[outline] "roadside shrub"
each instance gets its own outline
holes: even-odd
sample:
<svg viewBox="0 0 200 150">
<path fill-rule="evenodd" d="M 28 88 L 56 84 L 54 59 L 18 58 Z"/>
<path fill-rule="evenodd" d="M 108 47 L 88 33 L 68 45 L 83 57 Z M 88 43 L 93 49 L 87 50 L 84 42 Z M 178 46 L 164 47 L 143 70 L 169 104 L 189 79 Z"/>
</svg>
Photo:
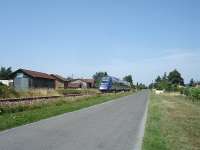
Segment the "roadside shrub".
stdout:
<svg viewBox="0 0 200 150">
<path fill-rule="evenodd" d="M 192 88 L 191 87 L 190 92 L 191 97 L 197 100 L 200 100 L 200 88 Z"/>
<path fill-rule="evenodd" d="M 188 96 L 190 96 L 190 92 L 189 88 L 181 88 L 180 91 L 181 94 Z"/>
<path fill-rule="evenodd" d="M 191 88 L 187 87 L 189 88 L 185 88 L 180 91 L 181 94 L 185 94 L 184 95 L 189 97 L 193 99 L 194 100 L 200 100 L 200 88 Z"/>
<path fill-rule="evenodd" d="M 177 85 L 173 84 L 172 84 L 169 82 L 165 81 L 161 81 L 161 82 L 155 84 L 155 89 L 160 90 L 164 90 L 168 92 L 176 92 L 180 91 L 179 87 Z"/>
<path fill-rule="evenodd" d="M 19 93 L 17 92 L 13 89 L 1 83 L 0 84 L 0 98 L 8 98 L 19 97 Z"/>
</svg>

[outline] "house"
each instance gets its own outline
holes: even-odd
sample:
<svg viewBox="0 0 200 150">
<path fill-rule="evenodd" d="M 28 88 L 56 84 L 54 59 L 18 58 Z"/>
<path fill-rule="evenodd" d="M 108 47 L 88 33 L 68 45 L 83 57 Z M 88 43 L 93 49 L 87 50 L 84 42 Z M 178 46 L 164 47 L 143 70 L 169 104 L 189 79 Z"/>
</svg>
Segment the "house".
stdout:
<svg viewBox="0 0 200 150">
<path fill-rule="evenodd" d="M 200 88 L 200 83 L 199 83 L 195 85 L 196 88 Z"/>
<path fill-rule="evenodd" d="M 73 79 L 69 81 L 66 81 L 65 84 L 65 88 L 94 88 L 95 87 L 95 83 L 94 79 Z"/>
<path fill-rule="evenodd" d="M 194 86 L 197 88 L 200 88 L 200 81 L 197 81 Z"/>
<path fill-rule="evenodd" d="M 55 74 L 51 74 L 52 77 L 55 78 L 55 87 L 56 89 L 63 88 L 64 88 L 64 84 L 67 80 L 67 79 L 59 75 Z"/>
<path fill-rule="evenodd" d="M 20 69 L 16 71 L 12 74 L 12 75 L 14 83 L 14 88 L 17 90 L 25 90 L 39 88 L 54 89 L 55 87 L 55 78 L 50 75 L 45 73 L 39 72 L 24 69 Z"/>
</svg>

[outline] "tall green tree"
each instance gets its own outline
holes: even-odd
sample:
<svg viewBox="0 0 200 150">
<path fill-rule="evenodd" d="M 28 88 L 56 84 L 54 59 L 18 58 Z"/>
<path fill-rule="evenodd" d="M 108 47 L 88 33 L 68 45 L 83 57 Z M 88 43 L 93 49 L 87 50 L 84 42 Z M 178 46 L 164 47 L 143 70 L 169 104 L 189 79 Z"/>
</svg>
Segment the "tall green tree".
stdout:
<svg viewBox="0 0 200 150">
<path fill-rule="evenodd" d="M 176 70 L 173 70 L 173 71 L 168 74 L 170 75 L 167 75 L 166 71 L 162 77 L 160 76 L 159 76 L 155 79 L 155 83 L 154 83 L 149 86 L 155 88 L 159 90 L 174 91 L 177 90 L 177 86 L 180 85 L 184 85 L 184 81 L 182 77 L 181 78 L 181 74 Z"/>
<path fill-rule="evenodd" d="M 128 75 L 124 77 L 123 80 L 129 82 L 132 88 L 133 88 L 133 82 L 132 75 Z"/>
<path fill-rule="evenodd" d="M 136 88 L 140 90 L 142 89 L 146 89 L 147 88 L 145 84 L 141 83 L 137 83 Z"/>
<path fill-rule="evenodd" d="M 195 82 L 193 78 L 190 80 L 189 86 L 192 86 L 190 87 L 195 86 Z"/>
<path fill-rule="evenodd" d="M 155 83 L 150 83 L 148 87 L 149 89 L 153 89 L 155 85 L 153 84 Z"/>
<path fill-rule="evenodd" d="M 7 67 L 1 67 L 0 72 L 0 79 L 3 80 L 7 80 L 11 78 L 10 75 L 11 77 L 12 71 L 11 67 L 5 68 Z"/>
<path fill-rule="evenodd" d="M 168 78 L 169 82 L 172 84 L 177 86 L 178 85 L 184 85 L 184 80 L 179 72 L 175 69 L 174 71 L 173 69 L 173 71 L 169 73 Z"/>
<path fill-rule="evenodd" d="M 155 80 L 156 83 L 162 82 L 160 81 L 162 80 L 160 76 L 158 76 Z"/>
<path fill-rule="evenodd" d="M 164 81 L 168 80 L 167 75 L 167 73 L 165 72 L 162 78 L 163 82 Z"/>
<path fill-rule="evenodd" d="M 98 87 L 99 87 L 101 81 L 103 77 L 108 76 L 107 72 L 96 72 L 93 76 L 94 81 L 95 79 L 95 86 Z"/>
</svg>

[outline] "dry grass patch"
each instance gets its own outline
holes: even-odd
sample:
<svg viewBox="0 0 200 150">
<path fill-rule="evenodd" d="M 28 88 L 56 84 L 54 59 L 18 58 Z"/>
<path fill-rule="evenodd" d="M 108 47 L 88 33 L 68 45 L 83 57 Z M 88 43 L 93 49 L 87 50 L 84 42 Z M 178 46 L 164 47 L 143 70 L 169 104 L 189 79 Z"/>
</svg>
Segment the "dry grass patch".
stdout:
<svg viewBox="0 0 200 150">
<path fill-rule="evenodd" d="M 151 101 L 149 107 L 149 111 L 144 140 L 143 149 L 148 150 L 159 150 L 163 149 L 174 150 L 199 150 L 200 148 L 200 105 L 191 101 L 187 100 L 185 96 L 174 96 L 167 94 L 162 95 L 151 95 Z M 161 145 L 156 144 L 157 140 L 161 140 L 163 144 Z M 150 132 L 155 130 L 159 133 Z M 153 119 L 157 116 L 157 120 Z M 154 127 L 153 124 L 157 124 Z M 156 134 L 156 139 L 155 137 Z"/>
</svg>

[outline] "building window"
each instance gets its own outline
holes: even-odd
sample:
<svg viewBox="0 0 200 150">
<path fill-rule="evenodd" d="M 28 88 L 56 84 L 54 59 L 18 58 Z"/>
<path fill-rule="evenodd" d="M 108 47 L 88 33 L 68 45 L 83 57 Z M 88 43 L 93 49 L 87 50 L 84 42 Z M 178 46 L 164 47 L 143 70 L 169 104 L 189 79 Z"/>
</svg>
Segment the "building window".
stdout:
<svg viewBox="0 0 200 150">
<path fill-rule="evenodd" d="M 25 74 L 21 73 L 17 73 L 16 78 L 23 78 L 23 75 Z"/>
</svg>

